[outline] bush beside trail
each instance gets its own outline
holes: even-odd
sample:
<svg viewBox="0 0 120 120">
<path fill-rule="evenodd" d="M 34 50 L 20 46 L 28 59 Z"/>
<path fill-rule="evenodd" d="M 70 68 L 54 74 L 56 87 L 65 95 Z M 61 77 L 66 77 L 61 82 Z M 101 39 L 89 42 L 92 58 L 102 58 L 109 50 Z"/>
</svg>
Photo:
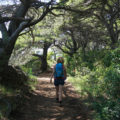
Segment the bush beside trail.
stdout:
<svg viewBox="0 0 120 120">
<path fill-rule="evenodd" d="M 87 54 L 86 52 L 87 55 L 83 57 L 82 55 L 76 59 L 78 59 L 75 63 L 75 61 L 73 58 L 74 63 L 69 68 L 74 66 L 75 68 L 75 75 L 74 77 L 70 77 L 69 79 L 73 84 L 78 91 L 79 91 L 81 96 L 86 97 L 88 96 L 89 100 L 88 104 L 91 104 L 96 112 L 95 118 L 93 119 L 98 120 L 119 120 L 120 118 L 120 74 L 120 48 L 118 48 L 114 50 L 110 50 L 98 51 L 96 55 L 95 52 L 96 51 L 88 51 L 92 53 L 93 54 Z M 81 63 L 81 65 L 80 66 L 77 64 Z M 73 70 L 72 69 L 68 70 L 71 71 Z M 70 71 L 70 76 L 71 74 L 72 73 Z M 76 58 L 77 56 L 73 57 Z M 86 59 L 84 58 L 87 57 Z M 92 59 L 92 63 L 91 61 Z"/>
<path fill-rule="evenodd" d="M 21 107 L 25 100 L 26 95 L 30 95 L 32 89 L 30 85 L 30 82 L 35 82 L 35 80 L 29 78 L 25 72 L 23 72 L 23 71 L 20 67 L 16 66 L 17 67 L 11 66 L 7 66 L 4 72 L 1 77 L 0 82 L 0 106 L 3 106 L 0 109 L 0 118 L 2 119 L 4 119 L 2 118 L 7 119 L 7 117 L 19 108 Z"/>
</svg>

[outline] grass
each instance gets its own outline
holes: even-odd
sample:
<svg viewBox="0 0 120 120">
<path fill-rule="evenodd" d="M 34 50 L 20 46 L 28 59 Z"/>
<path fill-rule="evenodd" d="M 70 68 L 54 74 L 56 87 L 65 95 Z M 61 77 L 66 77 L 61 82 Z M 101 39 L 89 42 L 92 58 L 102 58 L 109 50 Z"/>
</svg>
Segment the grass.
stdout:
<svg viewBox="0 0 120 120">
<path fill-rule="evenodd" d="M 15 98 L 17 98 L 14 96 L 19 95 L 21 96 L 21 91 L 22 89 L 17 88 L 19 89 L 13 89 L 9 87 L 9 88 L 3 85 L 0 85 L 0 120 L 8 117 L 9 114 L 12 109 L 16 109 L 16 108 L 19 103 L 19 98 L 16 102 Z M 29 80 L 28 78 L 27 82 L 25 82 L 26 85 L 30 87 L 31 90 L 35 90 L 35 87 L 37 83 L 37 78 L 31 74 L 27 74 L 29 75 Z"/>
<path fill-rule="evenodd" d="M 16 89 L 12 89 L 12 87 L 9 87 L 9 88 L 5 86 L 1 85 L 0 86 L 0 120 L 6 118 L 8 118 L 8 113 L 9 111 L 8 106 L 10 106 L 12 110 L 16 109 L 16 107 L 20 105 L 23 100 L 20 100 L 21 98 L 16 99 L 15 95 L 16 96 L 18 95 L 21 96 L 22 90 L 25 88 L 23 88 L 24 86 L 19 86 L 21 87 Z M 26 85 L 25 86 L 28 86 L 29 86 L 30 90 L 35 90 L 35 86 L 36 86 L 38 82 L 37 81 L 37 77 L 32 74 L 40 69 L 40 64 L 41 64 L 39 60 L 35 58 L 34 59 L 30 61 L 25 65 L 19 67 L 25 72 L 25 73 L 28 77 L 29 78 L 26 83 L 26 80 L 24 84 Z M 22 87 L 22 89 L 21 88 Z"/>
<path fill-rule="evenodd" d="M 3 119 L 6 115 L 7 117 L 10 112 L 11 108 L 9 100 L 6 100 L 8 99 L 4 97 L 9 96 L 13 96 L 18 92 L 12 89 L 8 88 L 7 88 L 4 86 L 0 85 L 0 119 Z"/>
<path fill-rule="evenodd" d="M 8 88 L 2 85 L 0 85 L 0 94 L 2 94 L 2 96 L 7 95 L 8 96 L 15 95 L 17 91 L 16 89 L 16 91 L 11 88 Z"/>
<path fill-rule="evenodd" d="M 32 88 L 30 89 L 35 90 L 35 86 L 36 86 L 38 82 L 37 81 L 37 77 L 32 75 L 33 74 L 29 75 L 29 79 L 27 83 L 28 83 L 28 85 Z"/>
<path fill-rule="evenodd" d="M 82 91 L 83 89 L 84 83 L 84 79 L 80 77 L 68 77 L 68 81 L 72 83 L 72 84 L 75 88 L 75 89 L 81 96 L 82 97 L 86 96 L 86 93 Z"/>
</svg>

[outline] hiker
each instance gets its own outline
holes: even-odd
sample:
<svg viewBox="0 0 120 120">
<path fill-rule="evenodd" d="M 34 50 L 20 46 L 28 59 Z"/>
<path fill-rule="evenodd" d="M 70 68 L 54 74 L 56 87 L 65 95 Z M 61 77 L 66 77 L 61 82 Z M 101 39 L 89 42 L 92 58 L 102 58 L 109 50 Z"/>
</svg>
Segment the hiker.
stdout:
<svg viewBox="0 0 120 120">
<path fill-rule="evenodd" d="M 53 72 L 50 79 L 50 83 L 52 83 L 52 79 L 54 75 L 54 83 L 56 90 L 56 101 L 60 103 L 60 107 L 62 103 L 62 92 L 63 86 L 65 82 L 63 81 L 65 81 L 67 76 L 66 75 L 66 70 L 64 66 L 64 59 L 61 57 L 60 56 L 57 60 L 57 64 L 54 66 L 53 71 Z"/>
</svg>

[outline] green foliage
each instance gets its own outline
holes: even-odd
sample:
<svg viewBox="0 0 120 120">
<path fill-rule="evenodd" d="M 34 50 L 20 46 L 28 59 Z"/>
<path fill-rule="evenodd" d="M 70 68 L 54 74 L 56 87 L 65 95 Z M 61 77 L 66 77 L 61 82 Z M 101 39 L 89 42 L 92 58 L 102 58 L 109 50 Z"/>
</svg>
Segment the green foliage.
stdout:
<svg viewBox="0 0 120 120">
<path fill-rule="evenodd" d="M 0 85 L 0 90 L 2 93 L 2 95 L 12 95 L 16 93 L 16 91 L 11 88 L 8 88 L 2 85 Z"/>
<path fill-rule="evenodd" d="M 53 58 L 55 56 L 54 52 L 50 51 L 52 52 L 48 52 L 47 59 L 48 64 L 50 67 L 54 65 L 52 64 L 55 64 L 55 62 Z"/>
<path fill-rule="evenodd" d="M 64 5 L 70 0 L 60 0 L 60 1 L 59 5 L 63 6 Z"/>
<path fill-rule="evenodd" d="M 1 111 L 0 114 L 0 119 L 4 118 L 3 117 Z"/>
<path fill-rule="evenodd" d="M 90 51 L 83 57 L 82 55 L 78 57 L 80 58 L 75 59 L 75 56 L 74 59 L 72 59 L 74 65 L 75 60 L 77 64 L 76 67 L 76 73 L 77 73 L 75 77 L 70 77 L 69 80 L 70 81 L 72 82 L 76 89 L 80 92 L 81 96 L 87 96 L 91 98 L 91 96 L 93 100 L 91 104 L 96 112 L 96 116 L 94 116 L 94 120 L 119 120 L 120 118 L 120 48 L 118 48 L 114 50 L 94 51 Z M 81 65 L 79 64 L 82 63 Z"/>
<path fill-rule="evenodd" d="M 11 88 L 5 87 L 4 85 L 0 85 L 0 93 L 1 91 L 0 96 L 0 118 L 1 120 L 6 118 L 4 117 L 8 117 L 9 113 L 10 115 L 11 110 L 15 108 L 16 104 L 15 102 L 14 104 L 12 98 L 11 100 L 4 96 L 14 96 L 20 92 L 17 90 L 15 90 Z M 11 105 L 12 103 L 12 107 Z"/>
<path fill-rule="evenodd" d="M 111 64 L 112 57 L 110 52 L 107 52 L 107 53 L 103 60 L 104 66 L 109 67 Z"/>
<path fill-rule="evenodd" d="M 67 69 L 68 67 L 67 71 L 71 76 L 75 76 L 75 67 L 76 67 L 74 58 L 70 57 L 71 56 L 66 56 L 67 64 Z"/>
<path fill-rule="evenodd" d="M 35 85 L 37 84 L 37 79 L 35 75 L 38 74 L 36 73 L 40 71 L 40 69 L 41 63 L 39 58 L 35 57 L 32 57 L 32 58 L 29 62 L 22 66 L 21 67 L 24 72 L 28 75 L 29 79 L 27 82 L 28 85 L 33 89 L 35 89 Z"/>
<path fill-rule="evenodd" d="M 1 98 L 0 101 L 0 119 L 3 119 L 4 117 L 9 115 L 10 113 L 10 109 L 9 111 L 10 107 L 10 103 L 6 100 Z"/>
<path fill-rule="evenodd" d="M 85 53 L 84 54 L 81 50 L 75 54 L 71 57 L 72 56 L 65 55 L 66 63 L 69 67 L 66 68 L 68 68 L 68 72 L 69 74 L 74 76 L 75 75 L 79 75 L 81 71 L 81 74 L 86 74 L 85 71 L 88 72 L 91 70 L 93 70 L 97 69 L 97 65 L 98 67 L 100 63 L 101 64 L 100 58 L 101 59 L 102 59 L 104 55 L 103 56 L 104 52 L 103 50 L 101 51 L 93 50 L 95 51 L 89 51 Z"/>
<path fill-rule="evenodd" d="M 106 53 L 104 54 L 106 54 L 103 60 L 103 64 L 107 67 L 108 67 L 112 64 L 118 64 L 119 63 L 120 65 L 120 58 L 119 60 L 120 56 L 120 48 L 116 48 L 118 49 L 106 51 Z"/>
<path fill-rule="evenodd" d="M 41 62 L 39 58 L 35 57 L 33 57 L 29 62 L 22 66 L 21 66 L 24 72 L 28 74 L 28 75 L 32 75 L 36 73 L 34 72 L 40 71 Z"/>
<path fill-rule="evenodd" d="M 107 95 L 109 95 L 109 97 L 113 99 L 117 99 L 120 98 L 120 93 L 119 95 L 120 91 L 120 65 L 114 65 L 110 66 L 107 70 L 105 75 L 105 79 L 106 91 Z"/>
</svg>

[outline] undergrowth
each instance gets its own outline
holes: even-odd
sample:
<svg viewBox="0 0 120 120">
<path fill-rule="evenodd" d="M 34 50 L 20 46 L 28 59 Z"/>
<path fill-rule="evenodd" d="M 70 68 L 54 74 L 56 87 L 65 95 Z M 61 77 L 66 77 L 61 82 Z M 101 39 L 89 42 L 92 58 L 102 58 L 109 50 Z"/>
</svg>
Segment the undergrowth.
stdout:
<svg viewBox="0 0 120 120">
<path fill-rule="evenodd" d="M 90 54 L 87 56 L 87 64 L 86 61 L 82 61 L 82 62 L 81 66 L 75 68 L 75 75 L 68 78 L 70 82 L 74 85 L 76 89 L 82 97 L 87 97 L 88 101 L 94 109 L 96 112 L 96 114 L 94 114 L 94 120 L 119 120 L 120 118 L 120 53 L 120 48 L 118 48 L 114 50 L 110 50 L 102 52 L 102 56 L 100 59 L 100 54 L 98 54 L 99 56 L 97 59 L 97 53 L 96 56 L 96 60 L 92 62 L 91 61 L 93 56 L 90 56 Z M 79 59 L 78 58 L 79 62 L 81 61 L 80 57 Z M 71 72 L 70 73 L 70 75 L 73 75 Z M 88 64 L 92 64 L 93 65 L 88 65 Z M 92 100 L 90 99 L 88 98 L 92 98 Z M 90 58 L 88 57 L 91 57 L 91 60 Z"/>
</svg>

